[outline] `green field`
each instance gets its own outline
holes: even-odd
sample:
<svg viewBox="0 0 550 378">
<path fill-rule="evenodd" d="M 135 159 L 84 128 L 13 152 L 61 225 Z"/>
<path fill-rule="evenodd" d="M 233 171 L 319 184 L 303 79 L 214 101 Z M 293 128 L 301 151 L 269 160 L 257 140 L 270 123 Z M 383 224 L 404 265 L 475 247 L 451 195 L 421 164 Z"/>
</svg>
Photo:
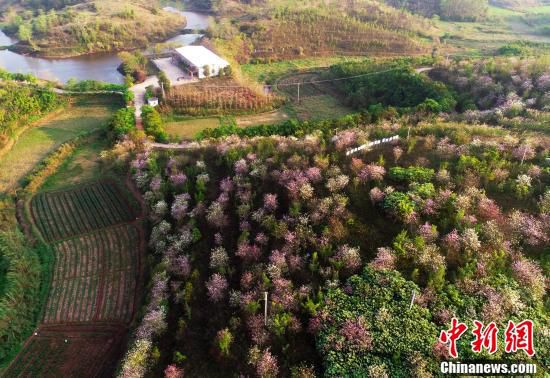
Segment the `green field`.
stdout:
<svg viewBox="0 0 550 378">
<path fill-rule="evenodd" d="M 135 219 L 135 215 L 125 198 L 125 193 L 112 183 L 100 182 L 87 184 L 68 191 L 44 192 L 37 194 L 32 200 L 32 217 L 37 227 L 48 242 L 63 239 L 113 225 L 131 221 Z"/>
<path fill-rule="evenodd" d="M 238 126 L 241 127 L 246 127 L 260 125 L 264 125 L 281 123 L 291 118 L 284 108 L 270 112 L 257 114 L 237 116 L 235 119 Z"/>
<path fill-rule="evenodd" d="M 46 120 L 37 122 L 35 126 L 22 134 L 14 146 L 0 161 L 0 193 L 15 189 L 17 185 L 33 168 L 37 164 L 61 144 L 77 137 L 107 126 L 108 121 L 117 108 L 111 103 L 116 102 L 111 98 L 104 100 L 88 100 L 79 102 L 70 106 L 65 110 Z"/>
<path fill-rule="evenodd" d="M 320 72 L 303 72 L 282 77 L 277 83 L 276 89 L 279 93 L 287 98 L 287 103 L 284 110 L 292 117 L 304 120 L 336 119 L 353 112 L 353 110 L 342 103 L 341 96 L 336 87 L 329 83 L 311 83 L 322 79 Z M 295 83 L 301 83 L 299 97 L 298 94 L 298 89 Z"/>
<path fill-rule="evenodd" d="M 184 139 L 191 139 L 199 132 L 205 129 L 210 128 L 215 128 L 219 126 L 220 122 L 218 117 L 212 117 L 210 118 L 205 118 L 174 120 L 167 121 L 165 124 L 165 129 L 171 139 L 178 141 Z"/>
<path fill-rule="evenodd" d="M 99 133 L 91 139 L 91 140 L 75 148 L 73 152 L 62 164 L 54 174 L 47 178 L 43 185 L 41 186 L 41 190 L 53 190 L 65 187 L 68 185 L 75 185 L 82 182 L 92 181 L 100 178 L 106 169 L 100 157 L 101 151 L 109 150 L 110 143 L 103 133 Z"/>
<path fill-rule="evenodd" d="M 332 95 L 325 94 L 323 95 L 314 96 L 303 98 L 301 99 L 299 104 L 288 105 L 289 113 L 294 114 L 299 120 L 313 120 L 332 119 L 336 119 L 354 112 L 353 110 L 343 105 Z"/>
<path fill-rule="evenodd" d="M 529 13 L 542 14 L 550 14 L 550 5 L 545 5 L 547 6 L 532 7 L 526 8 L 525 11 Z"/>
<path fill-rule="evenodd" d="M 544 44 L 550 43 L 550 37 L 541 33 L 538 26 L 532 26 L 533 18 L 540 18 L 550 12 L 550 6 L 527 8 L 520 11 L 492 6 L 490 6 L 487 20 L 479 22 L 453 22 L 437 20 L 436 23 L 441 32 L 441 39 L 447 46 L 464 51 L 465 50 L 473 50 L 479 52 L 492 54 L 497 49 L 503 45 L 519 41 L 523 41 L 541 44 L 539 50 L 547 49 Z"/>
<path fill-rule="evenodd" d="M 513 16 L 520 15 L 521 13 L 517 11 L 510 9 L 494 6 L 489 6 L 488 16 Z"/>
<path fill-rule="evenodd" d="M 251 79 L 258 82 L 272 83 L 278 78 L 287 74 L 315 68 L 325 67 L 344 62 L 355 62 L 365 60 L 365 56 L 354 57 L 338 56 L 332 56 L 334 57 L 312 58 L 280 61 L 267 64 L 246 64 L 241 66 L 242 72 Z"/>
</svg>

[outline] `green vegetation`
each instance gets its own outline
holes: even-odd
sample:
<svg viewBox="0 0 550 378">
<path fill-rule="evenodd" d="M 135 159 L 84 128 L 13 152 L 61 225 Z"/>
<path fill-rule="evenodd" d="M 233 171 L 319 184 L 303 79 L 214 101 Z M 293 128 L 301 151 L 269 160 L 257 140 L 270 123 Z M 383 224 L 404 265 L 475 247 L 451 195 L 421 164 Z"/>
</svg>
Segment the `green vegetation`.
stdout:
<svg viewBox="0 0 550 378">
<path fill-rule="evenodd" d="M 421 14 L 427 17 L 431 17 L 437 15 L 444 19 L 459 21 L 476 21 L 482 19 L 486 16 L 488 8 L 488 0 L 385 0 L 389 4 L 399 8 L 403 7 L 413 12 Z"/>
<path fill-rule="evenodd" d="M 412 282 L 406 280 L 397 272 L 380 272 L 367 268 L 361 276 L 354 276 L 348 280 L 346 289 L 339 288 L 329 289 L 326 295 L 324 305 L 319 309 L 320 317 L 326 314 L 328 320 L 321 325 L 317 342 L 318 349 L 323 358 L 326 377 L 355 376 L 382 376 L 391 372 L 391 376 L 421 376 L 438 366 L 436 361 L 432 361 L 432 346 L 437 329 L 428 310 L 419 306 L 410 307 L 411 299 L 414 292 L 418 292 L 419 288 Z M 334 348 L 335 345 L 342 345 L 342 348 Z M 406 359 L 410 364 L 403 363 Z M 425 360 L 429 360 L 429 365 L 426 364 Z M 344 290 L 352 293 L 350 296 Z"/>
<path fill-rule="evenodd" d="M 234 120 L 228 119 L 217 128 L 213 129 L 206 129 L 200 132 L 197 136 L 198 139 L 213 138 L 222 138 L 231 135 L 237 135 L 241 137 L 248 137 L 278 135 L 285 136 L 302 136 L 315 131 L 320 131 L 327 134 L 339 129 L 343 129 L 355 126 L 363 122 L 370 120 L 368 112 L 361 114 L 351 114 L 339 119 L 329 119 L 309 121 L 309 120 L 300 121 L 293 119 L 278 124 L 274 124 L 251 126 L 244 128 L 239 128 Z"/>
<path fill-rule="evenodd" d="M 205 129 L 210 129 L 218 127 L 220 124 L 219 118 L 195 118 L 193 119 L 180 119 L 182 120 L 170 119 L 164 121 L 164 127 L 171 140 L 179 140 L 187 138 L 188 139 L 193 138 L 198 133 Z"/>
<path fill-rule="evenodd" d="M 348 3 L 332 0 L 330 1 L 310 1 L 291 5 L 283 1 L 278 1 L 259 4 L 230 1 L 218 4 L 217 12 L 227 17 L 212 27 L 210 31 L 216 46 L 221 52 L 241 63 L 252 62 L 270 62 L 274 60 L 293 59 L 301 59 L 314 56 L 357 55 L 387 52 L 417 54 L 431 50 L 425 40 L 435 35 L 435 31 L 429 20 L 401 11 L 378 2 L 363 0 Z M 255 17 L 242 18 L 244 12 Z"/>
<path fill-rule="evenodd" d="M 420 167 L 410 167 L 406 168 L 400 167 L 392 167 L 389 172 L 389 177 L 393 180 L 410 183 L 414 182 L 421 183 L 426 182 L 430 182 L 433 178 L 435 173 L 433 169 L 431 169 Z"/>
<path fill-rule="evenodd" d="M 120 71 L 125 75 L 126 84 L 129 86 L 133 85 L 133 82 L 142 82 L 146 79 L 148 72 L 148 67 L 149 61 L 142 53 L 138 51 L 134 52 L 127 52 L 125 51 L 117 54 L 121 61 Z"/>
<path fill-rule="evenodd" d="M 118 98 L 110 96 L 83 96 L 71 104 L 63 111 L 34 124 L 32 129 L 24 132 L 18 139 L 16 144 L 0 160 L 0 192 L 6 192 L 15 188 L 20 181 L 43 159 L 62 144 L 74 138 L 106 127 L 117 107 Z"/>
<path fill-rule="evenodd" d="M 109 129 L 114 135 L 114 137 L 119 138 L 125 135 L 129 134 L 136 129 L 136 125 L 135 114 L 134 108 L 122 108 L 117 110 L 112 119 L 109 125 Z"/>
<path fill-rule="evenodd" d="M 21 85 L 8 81 L 0 81 L 0 152 L 8 144 L 18 137 L 20 130 L 27 126 L 31 122 L 36 120 L 55 109 L 63 104 L 63 100 L 50 90 L 43 88 L 36 88 L 29 86 Z"/>
<path fill-rule="evenodd" d="M 51 282 L 51 289 L 43 292 L 45 303 L 37 305 L 36 309 L 43 309 L 36 333 L 29 338 L 28 342 L 4 373 L 8 376 L 30 375 L 37 376 L 48 374 L 61 375 L 78 364 L 78 370 L 84 365 L 87 372 L 93 375 L 100 375 L 111 369 L 111 361 L 117 354 L 125 329 L 134 316 L 135 302 L 139 296 L 136 290 L 136 280 L 140 279 L 141 232 L 139 223 L 133 224 L 139 215 L 128 202 L 127 193 L 123 191 L 113 182 L 100 181 L 63 191 L 40 193 L 31 199 L 29 205 L 32 218 L 40 233 L 40 238 L 51 242 L 48 248 L 56 258 L 48 268 L 54 278 L 48 278 L 45 282 Z M 70 348 L 66 348 L 68 335 L 70 335 Z"/>
<path fill-rule="evenodd" d="M 164 128 L 163 121 L 161 117 L 156 108 L 146 105 L 142 107 L 142 117 L 143 127 L 146 134 L 154 138 L 155 141 L 160 142 L 167 142 L 168 136 Z"/>
<path fill-rule="evenodd" d="M 269 84 L 273 84 L 278 79 L 291 73 L 297 73 L 302 71 L 324 67 L 328 67 L 335 64 L 349 62 L 365 61 L 363 57 L 329 56 L 328 57 L 314 58 L 316 57 L 301 59 L 277 61 L 268 63 L 245 64 L 241 65 L 241 70 L 244 75 L 255 81 Z"/>
<path fill-rule="evenodd" d="M 40 189 L 46 191 L 61 189 L 67 186 L 71 186 L 86 182 L 97 180 L 104 176 L 109 167 L 102 160 L 100 156 L 102 151 L 108 150 L 111 146 L 110 138 L 106 138 L 104 133 L 100 132 L 93 134 L 86 138 L 86 143 L 80 143 L 74 149 L 71 155 L 66 158 L 59 166 L 56 172 L 49 176 L 44 182 Z"/>
<path fill-rule="evenodd" d="M 52 173 L 56 171 L 66 158 L 67 158 L 73 153 L 75 146 L 74 141 L 63 144 L 55 151 L 51 154 L 38 165 L 37 165 L 32 173 L 25 178 L 24 189 L 27 194 L 33 194 L 41 187 L 44 182 Z"/>
<path fill-rule="evenodd" d="M 133 100 L 133 92 L 130 91 L 127 85 L 107 83 L 99 81 L 93 80 L 87 80 L 77 81 L 73 79 L 70 79 L 64 87 L 64 89 L 73 92 L 104 92 L 121 93 L 127 103 Z"/>
<path fill-rule="evenodd" d="M 50 276 L 50 270 L 53 263 L 53 256 L 51 250 L 46 245 L 39 245 L 33 248 L 28 245 L 20 231 L 11 230 L 0 232 L 0 259 L 4 265 L 4 277 L 0 276 L 1 289 L 0 294 L 0 340 L 0 367 L 5 366 L 16 354 L 25 340 L 30 335 L 37 323 L 48 292 Z"/>
<path fill-rule="evenodd" d="M 34 9 L 35 4 L 22 1 L 17 1 L 1 15 L 7 32 L 17 36 L 20 41 L 17 45 L 17 49 L 47 56 L 60 56 L 64 57 L 104 51 L 114 51 L 146 47 L 151 43 L 165 40 L 184 27 L 185 23 L 181 16 L 158 9 L 157 4 L 141 0 L 129 2 L 114 2 L 106 0 L 97 0 L 93 2 L 81 2 L 73 6 L 60 3 L 60 7 L 52 7 L 47 11 Z M 24 11 L 17 11 L 18 7 L 23 7 Z"/>
<path fill-rule="evenodd" d="M 363 62 L 361 63 L 346 63 L 332 66 L 326 76 L 333 79 L 360 76 L 352 79 L 340 81 L 336 83 L 340 92 L 346 98 L 345 102 L 356 109 L 365 109 L 371 106 L 378 104 L 400 108 L 413 108 L 425 103 L 428 99 L 436 102 L 436 108 L 440 111 L 448 111 L 453 110 L 456 103 L 452 94 L 444 85 L 432 81 L 424 75 L 415 73 L 409 64 L 397 62 L 393 64 L 379 65 Z"/>
</svg>

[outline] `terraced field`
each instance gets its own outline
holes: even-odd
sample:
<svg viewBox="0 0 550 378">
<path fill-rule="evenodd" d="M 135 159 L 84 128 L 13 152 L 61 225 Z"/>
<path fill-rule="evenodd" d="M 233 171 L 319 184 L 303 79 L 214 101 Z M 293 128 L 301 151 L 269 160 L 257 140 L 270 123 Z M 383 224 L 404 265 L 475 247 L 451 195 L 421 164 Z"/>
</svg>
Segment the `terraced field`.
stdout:
<svg viewBox="0 0 550 378">
<path fill-rule="evenodd" d="M 55 243 L 56 265 L 43 321 L 46 324 L 55 323 L 98 321 L 114 321 L 126 322 L 130 321 L 133 312 L 136 277 L 138 270 L 138 263 L 135 251 L 139 250 L 139 233 L 133 225 L 123 225 L 102 230 L 64 241 Z"/>
<path fill-rule="evenodd" d="M 113 225 L 133 220 L 135 215 L 120 191 L 116 186 L 105 182 L 100 182 L 68 191 L 47 192 L 36 195 L 32 200 L 31 207 L 33 219 L 42 234 L 48 242 L 59 240 Z"/>
<path fill-rule="evenodd" d="M 144 245 L 140 211 L 133 209 L 120 187 L 115 182 L 101 181 L 66 190 L 39 193 L 29 202 L 32 221 L 43 237 L 54 249 L 55 259 L 49 293 L 43 313 L 41 324 L 5 373 L 7 377 L 27 377 L 41 376 L 64 377 L 75 376 L 77 370 L 81 376 L 91 377 L 104 376 L 116 361 L 128 327 L 133 318 L 141 287 L 141 262 Z"/>
</svg>

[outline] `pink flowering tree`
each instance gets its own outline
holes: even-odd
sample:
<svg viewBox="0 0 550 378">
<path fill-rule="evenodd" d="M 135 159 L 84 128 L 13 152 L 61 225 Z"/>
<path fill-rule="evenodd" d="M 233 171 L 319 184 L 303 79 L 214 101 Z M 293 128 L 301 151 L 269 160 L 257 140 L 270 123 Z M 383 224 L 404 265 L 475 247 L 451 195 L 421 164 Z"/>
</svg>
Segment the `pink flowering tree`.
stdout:
<svg viewBox="0 0 550 378">
<path fill-rule="evenodd" d="M 208 296 L 211 301 L 216 303 L 222 301 L 225 297 L 228 286 L 227 279 L 218 273 L 214 273 L 206 283 L 207 293 L 208 291 Z"/>
</svg>

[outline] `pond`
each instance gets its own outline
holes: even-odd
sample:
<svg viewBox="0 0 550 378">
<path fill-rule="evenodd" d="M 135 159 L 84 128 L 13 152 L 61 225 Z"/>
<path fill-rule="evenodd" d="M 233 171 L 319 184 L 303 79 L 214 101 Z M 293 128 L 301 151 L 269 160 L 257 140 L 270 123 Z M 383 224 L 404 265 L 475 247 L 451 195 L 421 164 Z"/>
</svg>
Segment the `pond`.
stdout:
<svg viewBox="0 0 550 378">
<path fill-rule="evenodd" d="M 43 58 L 22 55 L 3 49 L 0 53 L 0 67 L 10 72 L 25 73 L 30 73 L 40 78 L 65 83 L 71 78 L 79 80 L 96 80 L 114 83 L 123 83 L 123 76 L 116 70 L 120 63 L 117 53 L 100 53 L 70 58 L 59 59 Z M 167 11 L 181 14 L 187 18 L 186 30 L 205 30 L 209 24 L 209 16 L 200 13 L 180 11 L 171 7 L 165 7 Z M 201 37 L 201 34 L 180 34 L 166 41 L 182 46 L 191 44 Z M 8 46 L 16 42 L 7 36 L 0 29 L 0 46 Z"/>
</svg>

